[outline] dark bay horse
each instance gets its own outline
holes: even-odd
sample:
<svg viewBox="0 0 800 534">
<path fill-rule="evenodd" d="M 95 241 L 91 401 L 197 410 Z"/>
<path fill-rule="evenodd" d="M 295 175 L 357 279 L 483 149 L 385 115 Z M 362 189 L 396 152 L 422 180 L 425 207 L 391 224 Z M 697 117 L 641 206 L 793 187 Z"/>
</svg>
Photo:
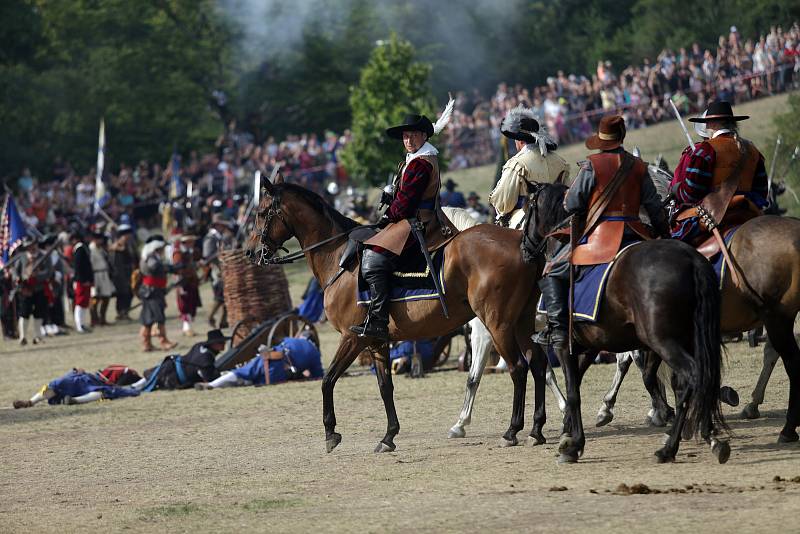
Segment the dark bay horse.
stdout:
<svg viewBox="0 0 800 534">
<path fill-rule="evenodd" d="M 721 341 L 719 323 L 719 293 L 714 272 L 709 262 L 686 243 L 666 240 L 652 240 L 635 245 L 618 256 L 608 278 L 605 292 L 601 300 L 598 319 L 595 323 L 578 322 L 574 328 L 576 343 L 584 350 L 603 349 L 615 352 L 646 349 L 658 354 L 673 370 L 678 394 L 675 422 L 664 446 L 655 453 L 658 462 L 674 461 L 683 432 L 693 435 L 699 428 L 720 462 L 724 463 L 730 455 L 729 444 L 714 434 L 726 426 L 720 410 Z M 585 439 L 581 414 L 580 387 L 583 375 L 594 360 L 577 348 L 572 356 L 568 350 L 556 350 L 565 374 L 567 397 L 564 430 L 559 449 L 561 462 L 576 462 L 583 451 Z M 543 241 L 567 216 L 562 204 L 567 187 L 559 184 L 535 185 L 529 204 L 528 221 L 525 232 L 533 247 L 532 254 L 539 254 Z M 645 375 L 645 385 L 649 391 L 658 387 L 656 372 Z"/>
<path fill-rule="evenodd" d="M 519 251 L 521 232 L 490 225 L 481 225 L 458 234 L 446 247 L 444 273 L 449 319 L 444 317 L 440 304 L 437 300 L 395 303 L 391 307 L 390 334 L 391 340 L 410 340 L 434 337 L 448 333 L 476 316 L 480 317 L 490 332 L 495 345 L 508 365 L 514 388 L 512 419 L 502 443 L 512 445 L 517 443 L 516 435 L 524 425 L 524 407 L 528 358 L 534 379 L 535 410 L 532 437 L 544 443 L 541 429 L 545 421 L 544 403 L 546 358 L 543 352 L 532 343 L 535 308 L 539 292 L 536 286 L 543 264 L 528 265 L 523 262 Z M 246 254 L 256 261 L 269 261 L 288 239 L 297 237 L 313 275 L 324 288 L 338 270 L 338 263 L 348 242 L 347 233 L 356 227 L 356 223 L 332 209 L 316 194 L 295 184 L 285 183 L 279 175 L 274 184 L 266 181 L 262 184 L 263 196 L 258 207 L 255 226 L 246 244 Z M 388 362 L 388 346 L 384 343 L 370 346 L 370 340 L 357 337 L 348 328 L 363 321 L 367 309 L 356 305 L 357 261 L 325 290 L 324 299 L 326 315 L 331 324 L 341 335 L 339 346 L 322 382 L 323 418 L 328 453 L 341 442 L 341 435 L 335 431 L 336 422 L 333 395 L 335 383 L 361 351 L 368 348 L 373 352 L 378 383 L 388 420 L 387 431 L 375 450 L 381 452 L 395 450 L 394 438 L 399 431 L 399 424 L 394 404 L 391 368 Z"/>
<path fill-rule="evenodd" d="M 762 216 L 747 221 L 736 231 L 729 245 L 732 258 L 740 267 L 745 280 L 736 284 L 729 275 L 724 278 L 721 295 L 721 331 L 725 334 L 734 335 L 764 325 L 769 340 L 764 349 L 764 365 L 750 403 L 744 408 L 743 415 L 749 418 L 759 417 L 757 407 L 763 400 L 767 380 L 779 353 L 790 382 L 789 397 L 785 424 L 778 437 L 778 442 L 796 442 L 799 438 L 796 428 L 800 425 L 800 350 L 793 333 L 795 320 L 800 312 L 800 220 L 788 217 Z M 664 396 L 653 396 L 653 404 L 666 408 Z M 620 378 L 609 393 L 609 398 L 613 398 L 621 383 Z"/>
</svg>

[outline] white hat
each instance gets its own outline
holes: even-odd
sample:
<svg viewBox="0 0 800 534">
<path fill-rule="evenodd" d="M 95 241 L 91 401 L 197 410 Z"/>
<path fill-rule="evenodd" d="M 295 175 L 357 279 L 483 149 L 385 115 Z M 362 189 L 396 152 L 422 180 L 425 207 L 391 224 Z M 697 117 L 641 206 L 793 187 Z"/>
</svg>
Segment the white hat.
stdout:
<svg viewBox="0 0 800 534">
<path fill-rule="evenodd" d="M 737 27 L 734 25 L 733 24 L 730 28 L 730 33 L 738 33 Z"/>
</svg>

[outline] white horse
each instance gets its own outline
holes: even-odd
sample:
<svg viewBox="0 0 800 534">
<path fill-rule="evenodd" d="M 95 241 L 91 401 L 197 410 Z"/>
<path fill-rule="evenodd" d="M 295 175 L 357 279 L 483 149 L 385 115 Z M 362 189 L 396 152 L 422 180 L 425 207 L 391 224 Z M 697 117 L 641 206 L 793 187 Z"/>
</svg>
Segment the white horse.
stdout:
<svg viewBox="0 0 800 534">
<path fill-rule="evenodd" d="M 611 422 L 614 416 L 613 411 L 622 382 L 628 371 L 631 363 L 634 362 L 644 374 L 644 361 L 639 351 L 617 354 L 617 366 L 612 385 L 604 397 L 603 405 L 598 412 L 596 426 L 603 426 Z M 748 419 L 755 419 L 760 417 L 758 406 L 764 402 L 765 392 L 771 374 L 780 357 L 768 339 L 764 345 L 762 369 L 755 387 L 751 395 L 751 401 L 742 409 L 741 416 Z M 669 379 L 660 374 L 659 386 L 662 394 L 651 397 L 652 406 L 645 423 L 655 426 L 665 426 L 674 411 L 666 403 L 666 398 L 664 382 Z M 721 401 L 735 407 L 738 403 L 738 394 L 731 388 L 727 386 L 722 386 L 720 393 Z"/>
<path fill-rule="evenodd" d="M 451 428 L 448 433 L 448 438 L 461 438 L 466 437 L 465 426 L 470 424 L 475 397 L 493 345 L 490 334 L 483 323 L 476 317 L 469 322 L 471 330 L 470 338 L 472 350 L 472 361 L 466 384 L 464 403 L 457 422 Z M 459 231 L 475 226 L 479 223 L 464 209 L 448 207 L 442 208 L 450 220 Z M 554 373 L 548 361 L 546 376 L 546 383 L 556 397 L 560 411 L 564 412 L 566 405 L 566 401 L 558 386 Z M 534 440 L 528 440 L 534 444 L 539 444 Z"/>
</svg>

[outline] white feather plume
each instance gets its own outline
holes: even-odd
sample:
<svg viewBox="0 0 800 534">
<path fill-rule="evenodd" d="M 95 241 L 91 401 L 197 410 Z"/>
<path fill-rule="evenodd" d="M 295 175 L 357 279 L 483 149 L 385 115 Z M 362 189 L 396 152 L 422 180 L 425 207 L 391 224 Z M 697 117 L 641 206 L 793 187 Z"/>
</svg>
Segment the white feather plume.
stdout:
<svg viewBox="0 0 800 534">
<path fill-rule="evenodd" d="M 533 140 L 530 144 L 537 145 L 542 156 L 545 156 L 549 151 L 557 149 L 557 143 L 549 134 L 546 128 L 532 110 L 521 104 L 509 111 L 502 121 L 501 130 L 505 131 L 518 133 L 522 130 L 521 123 L 524 118 L 536 120 L 540 125 L 538 132 L 525 131 L 525 133 L 531 136 Z"/>
<path fill-rule="evenodd" d="M 438 135 L 448 124 L 452 116 L 455 100 L 452 96 L 449 96 L 449 101 L 439 118 L 434 125 L 434 135 Z"/>
</svg>

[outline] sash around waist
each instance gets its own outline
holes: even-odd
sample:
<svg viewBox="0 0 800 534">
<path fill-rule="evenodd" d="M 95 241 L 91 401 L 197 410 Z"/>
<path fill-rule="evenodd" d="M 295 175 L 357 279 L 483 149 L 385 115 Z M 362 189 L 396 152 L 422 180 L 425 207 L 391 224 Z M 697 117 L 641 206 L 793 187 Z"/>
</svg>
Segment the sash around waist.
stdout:
<svg viewBox="0 0 800 534">
<path fill-rule="evenodd" d="M 142 281 L 143 284 L 150 287 L 161 288 L 166 288 L 167 282 L 167 278 L 165 277 L 146 276 L 143 276 Z"/>
</svg>

